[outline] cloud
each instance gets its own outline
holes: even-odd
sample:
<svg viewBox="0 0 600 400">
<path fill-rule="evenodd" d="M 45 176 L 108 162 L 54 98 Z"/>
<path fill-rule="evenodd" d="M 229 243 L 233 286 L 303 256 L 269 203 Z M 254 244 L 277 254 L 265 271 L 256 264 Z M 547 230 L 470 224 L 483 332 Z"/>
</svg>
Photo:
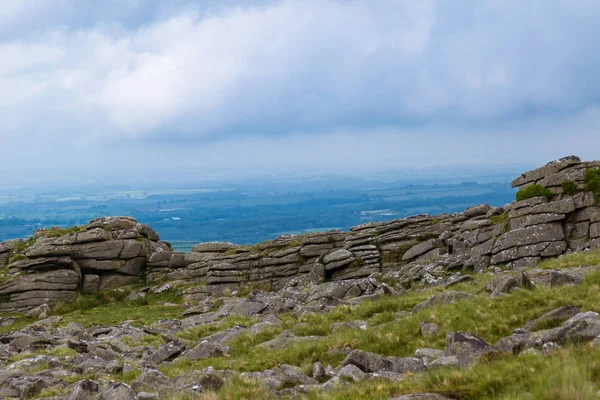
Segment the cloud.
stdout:
<svg viewBox="0 0 600 400">
<path fill-rule="evenodd" d="M 116 147 L 147 145 L 204 148 L 226 143 L 232 154 L 271 143 L 301 146 L 295 140 L 320 146 L 332 146 L 331 142 L 321 143 L 319 137 L 346 138 L 362 145 L 381 139 L 376 151 L 387 143 L 428 143 L 420 138 L 453 138 L 454 142 L 506 140 L 517 132 L 538 141 L 544 132 L 521 130 L 545 119 L 565 126 L 565 120 L 584 131 L 579 119 L 596 109 L 600 98 L 599 57 L 594 39 L 599 36 L 600 3 L 590 0 L 560 1 L 479 0 L 443 1 L 382 0 L 375 2 L 331 0 L 232 1 L 212 2 L 173 0 L 82 2 L 74 0 L 5 0 L 0 3 L 0 83 L 0 116 L 3 122 L 0 138 L 11 146 L 39 146 L 39 151 L 56 150 L 113 152 Z M 266 161 L 285 163 L 286 159 L 270 153 Z"/>
</svg>

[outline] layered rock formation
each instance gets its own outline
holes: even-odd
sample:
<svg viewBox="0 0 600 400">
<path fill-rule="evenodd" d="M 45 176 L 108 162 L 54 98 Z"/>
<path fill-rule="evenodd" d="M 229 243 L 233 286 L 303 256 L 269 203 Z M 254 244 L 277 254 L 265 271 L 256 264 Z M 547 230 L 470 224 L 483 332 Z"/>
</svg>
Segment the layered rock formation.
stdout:
<svg viewBox="0 0 600 400">
<path fill-rule="evenodd" d="M 535 197 L 500 207 L 492 207 L 484 204 L 469 208 L 462 213 L 435 216 L 423 215 L 381 223 L 370 223 L 353 227 L 350 232 L 334 231 L 301 235 L 288 235 L 251 247 L 225 243 L 200 243 L 187 253 L 175 252 L 150 228 L 127 217 L 100 218 L 73 230 L 40 230 L 28 242 L 16 241 L 0 243 L 0 264 L 6 265 L 5 282 L 0 288 L 0 311 L 22 311 L 44 303 L 54 303 L 72 299 L 78 291 L 89 293 L 126 284 L 143 277 L 149 282 L 178 281 L 197 283 L 184 295 L 196 300 L 239 286 L 252 285 L 257 287 L 278 290 L 296 276 L 310 274 L 318 281 L 334 281 L 363 278 L 379 272 L 396 274 L 408 288 L 415 280 L 430 283 L 445 283 L 449 271 L 464 269 L 479 271 L 500 266 L 510 269 L 533 266 L 543 259 L 557 256 L 566 252 L 600 247 L 600 214 L 595 193 L 586 190 L 586 171 L 598 169 L 600 162 L 582 162 L 576 157 L 567 157 L 525 173 L 512 182 L 513 187 L 526 188 L 535 184 L 544 186 L 555 194 L 550 197 Z"/>
<path fill-rule="evenodd" d="M 557 256 L 566 252 L 600 247 L 600 210 L 597 206 L 594 193 L 585 191 L 585 171 L 600 166 L 600 162 L 581 162 L 577 157 L 568 157 L 550 163 L 543 167 L 523 174 L 512 183 L 513 187 L 525 188 L 536 183 L 545 185 L 556 194 L 553 198 L 536 197 L 500 207 L 493 207 L 484 204 L 469 208 L 462 213 L 433 216 L 423 215 L 382 223 L 371 223 L 354 227 L 347 233 L 336 231 L 286 236 L 252 247 L 243 247 L 228 243 L 205 243 L 197 245 L 189 253 L 161 252 L 150 255 L 148 262 L 148 281 L 171 280 L 186 280 L 206 283 L 215 289 L 233 284 L 258 283 L 278 288 L 293 276 L 310 272 L 318 275 L 324 280 L 340 280 L 364 277 L 376 272 L 398 271 L 409 285 L 414 280 L 436 280 L 435 275 L 442 271 L 458 269 L 471 269 L 478 271 L 497 266 L 516 268 L 536 265 L 542 259 Z M 569 181 L 577 186 L 576 192 L 563 193 L 563 185 Z M 212 289 L 203 289 L 208 294 Z"/>
<path fill-rule="evenodd" d="M 79 291 L 90 295 L 104 289 L 110 289 L 138 281 L 145 273 L 146 259 L 148 255 L 161 250 L 169 250 L 168 245 L 160 242 L 157 234 L 150 227 L 140 224 L 129 216 L 93 219 L 88 225 L 67 229 L 53 229 L 36 231 L 34 236 L 27 241 L 18 240 L 0 244 L 0 260 L 5 267 L 4 274 L 4 282 L 0 287 L 0 312 L 24 311 L 45 304 L 71 301 Z"/>
</svg>

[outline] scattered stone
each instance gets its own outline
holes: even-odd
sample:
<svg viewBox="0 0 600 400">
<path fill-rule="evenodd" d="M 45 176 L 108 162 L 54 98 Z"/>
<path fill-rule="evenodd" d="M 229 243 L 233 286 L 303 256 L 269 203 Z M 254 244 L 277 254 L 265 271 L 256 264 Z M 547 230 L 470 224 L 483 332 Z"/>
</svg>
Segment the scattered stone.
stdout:
<svg viewBox="0 0 600 400">
<path fill-rule="evenodd" d="M 420 332 L 422 336 L 427 338 L 435 336 L 439 333 L 440 329 L 439 325 L 435 323 L 420 322 L 419 326 Z"/>
<path fill-rule="evenodd" d="M 499 350 L 478 336 L 469 333 L 461 332 L 449 332 L 446 336 L 446 340 L 447 344 L 445 354 L 447 356 L 456 356 L 458 360 L 459 365 L 463 367 L 470 367 L 482 357 L 489 354 L 497 353 Z"/>
<path fill-rule="evenodd" d="M 435 305 L 455 303 L 465 299 L 469 299 L 473 297 L 473 295 L 463 292 L 451 291 L 447 291 L 437 295 L 433 296 L 426 301 L 422 303 L 416 305 L 413 309 L 413 314 L 421 310 Z"/>
</svg>

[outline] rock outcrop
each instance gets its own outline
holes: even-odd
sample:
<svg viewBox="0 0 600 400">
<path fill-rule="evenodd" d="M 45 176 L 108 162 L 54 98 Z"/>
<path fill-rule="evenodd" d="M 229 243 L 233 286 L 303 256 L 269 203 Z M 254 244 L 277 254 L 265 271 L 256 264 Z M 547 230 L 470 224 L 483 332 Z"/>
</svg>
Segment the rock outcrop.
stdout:
<svg viewBox="0 0 600 400">
<path fill-rule="evenodd" d="M 566 252 L 600 247 L 600 212 L 593 193 L 585 191 L 585 170 L 599 168 L 600 162 L 582 162 L 576 157 L 568 157 L 524 174 L 512 182 L 513 187 L 525 188 L 534 184 L 544 184 L 556 194 L 553 198 L 536 197 L 499 207 L 493 207 L 483 204 L 469 208 L 462 213 L 433 216 L 423 215 L 381 223 L 370 223 L 354 227 L 347 233 L 339 231 L 301 235 L 289 235 L 252 247 L 237 246 L 229 243 L 207 243 L 196 246 L 188 253 L 166 252 L 151 254 L 148 264 L 148 281 L 181 280 L 206 283 L 215 290 L 237 284 L 252 284 L 269 285 L 276 290 L 293 276 L 311 273 L 320 279 L 333 281 L 365 277 L 373 273 L 396 271 L 409 286 L 414 280 L 436 283 L 440 274 L 446 271 L 468 269 L 478 271 L 497 266 L 512 269 L 532 266 L 546 258 L 555 257 Z M 570 181 L 578 188 L 573 192 L 565 193 L 562 186 Z"/>
<path fill-rule="evenodd" d="M 5 267 L 4 283 L 0 287 L 0 312 L 16 312 L 28 310 L 44 304 L 51 304 L 71 301 L 79 291 L 91 295 L 100 290 L 111 289 L 138 281 L 145 273 L 147 257 L 151 254 L 169 249 L 168 245 L 159 241 L 158 235 L 150 227 L 140 224 L 130 217 L 108 217 L 92 220 L 88 225 L 67 229 L 52 229 L 36 231 L 34 236 L 27 241 L 18 240 L 0 244 L 0 259 Z"/>
<path fill-rule="evenodd" d="M 415 281 L 429 284 L 452 283 L 447 276 L 456 270 L 482 271 L 491 268 L 515 269 L 534 266 L 542 260 L 569 252 L 600 247 L 600 213 L 595 194 L 586 190 L 586 171 L 600 168 L 600 162 L 582 162 L 576 157 L 567 157 L 525 173 L 512 182 L 512 186 L 524 189 L 535 184 L 542 185 L 555 194 L 551 197 L 537 196 L 500 207 L 482 204 L 470 208 L 461 213 L 434 216 L 422 215 L 386 222 L 364 224 L 352 228 L 350 232 L 334 231 L 301 235 L 287 235 L 251 247 L 222 242 L 197 244 L 187 253 L 172 251 L 151 228 L 127 217 L 110 217 L 93 220 L 87 225 L 69 230 L 41 230 L 29 241 L 13 241 L 0 244 L 0 264 L 5 266 L 5 282 L 0 288 L 0 311 L 24 311 L 45 303 L 49 304 L 72 299 L 78 291 L 89 294 L 131 283 L 143 277 L 150 283 L 180 281 L 196 285 L 183 294 L 188 298 L 197 300 L 245 286 L 278 290 L 297 276 L 307 276 L 316 282 L 354 280 L 380 273 L 395 274 L 408 289 Z"/>
</svg>

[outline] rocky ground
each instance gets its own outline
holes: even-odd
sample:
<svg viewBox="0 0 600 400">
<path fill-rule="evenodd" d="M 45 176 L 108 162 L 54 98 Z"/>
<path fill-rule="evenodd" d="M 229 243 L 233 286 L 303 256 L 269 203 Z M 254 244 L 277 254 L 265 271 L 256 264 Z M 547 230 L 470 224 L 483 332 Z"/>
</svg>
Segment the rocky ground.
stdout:
<svg viewBox="0 0 600 400">
<path fill-rule="evenodd" d="M 558 374 L 553 364 L 570 359 L 572 368 L 583 370 L 577 381 L 544 382 L 542 394 L 550 388 L 559 394 L 577 384 L 577 397 L 549 397 L 553 398 L 593 398 L 598 388 L 597 360 L 592 371 L 587 371 L 586 358 L 600 355 L 595 345 L 600 344 L 600 266 L 600 251 L 595 250 L 547 261 L 532 269 L 451 275 L 446 285 L 403 290 L 394 274 L 375 274 L 367 278 L 320 283 L 309 275 L 297 278 L 277 292 L 233 292 L 189 305 L 182 296 L 186 285 L 131 286 L 94 296 L 82 296 L 72 303 L 51 309 L 42 306 L 24 315 L 3 316 L 0 322 L 0 397 L 9 398 L 98 399 L 331 398 L 430 399 L 457 398 L 544 398 L 527 395 L 549 375 Z"/>
</svg>

